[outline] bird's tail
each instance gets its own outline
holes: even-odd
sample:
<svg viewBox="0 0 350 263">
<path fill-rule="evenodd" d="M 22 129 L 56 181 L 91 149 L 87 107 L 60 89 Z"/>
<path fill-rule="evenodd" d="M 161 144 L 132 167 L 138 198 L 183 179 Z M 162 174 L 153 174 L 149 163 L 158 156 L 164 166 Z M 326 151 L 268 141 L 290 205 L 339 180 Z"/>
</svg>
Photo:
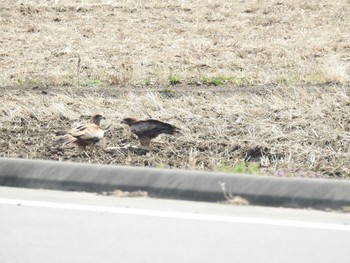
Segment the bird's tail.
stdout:
<svg viewBox="0 0 350 263">
<path fill-rule="evenodd" d="M 75 142 L 77 139 L 74 137 L 68 134 L 66 134 L 66 135 L 53 142 L 54 145 L 59 144 L 67 145 L 68 144 Z"/>
</svg>

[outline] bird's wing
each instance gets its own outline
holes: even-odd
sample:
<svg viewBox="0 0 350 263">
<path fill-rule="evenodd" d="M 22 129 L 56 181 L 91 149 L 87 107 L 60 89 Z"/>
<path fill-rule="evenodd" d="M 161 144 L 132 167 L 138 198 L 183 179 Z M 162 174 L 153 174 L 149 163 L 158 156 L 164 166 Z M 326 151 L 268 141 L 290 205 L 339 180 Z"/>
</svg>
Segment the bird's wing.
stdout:
<svg viewBox="0 0 350 263">
<path fill-rule="evenodd" d="M 76 127 L 69 130 L 67 133 L 68 134 L 74 137 L 79 137 L 83 135 L 86 131 L 87 128 L 88 130 L 88 125 L 83 125 Z"/>
<path fill-rule="evenodd" d="M 141 136 L 142 135 L 149 136 L 153 138 L 162 133 L 171 134 L 175 132 L 177 128 L 174 126 L 170 124 L 162 122 L 157 120 L 149 119 L 150 120 L 139 121 L 131 125 L 131 131 L 136 134 Z"/>
<path fill-rule="evenodd" d="M 98 141 L 102 139 L 104 135 L 104 131 L 102 129 L 98 128 L 93 128 L 91 127 L 86 129 L 84 134 L 82 134 L 79 138 L 84 140 L 88 140 L 93 139 L 93 140 Z"/>
<path fill-rule="evenodd" d="M 63 145 L 69 144 L 76 141 L 78 139 L 68 134 L 64 134 L 64 136 L 63 136 L 57 140 L 56 140 L 52 143 L 55 145 L 61 143 L 65 144 Z"/>
<path fill-rule="evenodd" d="M 149 133 L 153 131 L 153 130 L 157 130 L 157 128 L 159 125 L 159 123 L 155 122 L 151 122 L 147 120 L 148 121 L 139 121 L 133 124 L 132 123 L 131 130 L 132 132 L 138 135 L 148 134 Z"/>
<path fill-rule="evenodd" d="M 90 123 L 75 128 L 70 130 L 68 133 L 72 136 L 74 137 L 78 137 L 81 139 L 86 140 L 93 139 L 97 139 L 99 140 L 103 138 L 104 132 L 105 131 L 101 130 L 99 126 L 95 124 Z"/>
</svg>

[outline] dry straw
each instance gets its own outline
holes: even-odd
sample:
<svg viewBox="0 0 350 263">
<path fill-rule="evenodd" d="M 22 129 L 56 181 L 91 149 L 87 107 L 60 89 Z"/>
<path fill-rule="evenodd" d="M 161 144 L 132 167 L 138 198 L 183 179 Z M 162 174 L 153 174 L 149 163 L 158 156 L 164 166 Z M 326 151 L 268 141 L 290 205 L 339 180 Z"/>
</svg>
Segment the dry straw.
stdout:
<svg viewBox="0 0 350 263">
<path fill-rule="evenodd" d="M 342 177 L 350 177 L 349 89 L 339 86 L 321 87 L 258 87 L 250 89 L 243 88 L 218 91 L 210 90 L 174 90 L 171 97 L 162 95 L 156 91 L 122 91 L 99 89 L 54 90 L 45 95 L 36 90 L 4 90 L 2 99 L 5 103 L 0 106 L 0 119 L 2 156 L 98 162 L 98 163 L 195 169 L 233 171 L 243 162 L 256 164 L 258 168 L 255 172 L 279 176 Z M 95 113 L 101 113 L 108 119 L 103 125 L 113 124 L 97 151 L 87 158 L 76 153 L 76 148 L 60 148 L 52 145 L 56 132 L 87 120 Z M 154 118 L 169 122 L 181 128 L 182 135 L 173 137 L 169 136 L 161 136 L 152 143 L 153 151 L 145 152 L 108 151 L 108 148 L 122 147 L 128 145 L 138 145 L 139 141 L 132 137 L 128 128 L 120 124 L 121 118 L 130 116 L 141 118 Z"/>
<path fill-rule="evenodd" d="M 7 156 L 147 166 L 233 171 L 247 163 L 247 171 L 255 167 L 248 164 L 256 163 L 259 173 L 279 176 L 350 177 L 349 134 L 349 69 L 350 31 L 349 22 L 350 6 L 347 0 L 243 1 L 205 0 L 179 1 L 131 0 L 124 1 L 96 0 L 77 1 L 57 0 L 22 0 L 18 1 L 2 0 L 0 4 L 1 49 L 0 54 L 0 84 L 1 88 L 0 121 L 0 140 L 1 156 Z M 74 149 L 63 149 L 52 147 L 55 132 L 87 120 L 95 113 L 101 113 L 114 124 L 97 152 L 88 156 L 76 155 Z M 126 116 L 145 118 L 151 117 L 170 122 L 183 129 L 183 134 L 177 137 L 161 136 L 154 143 L 154 149 L 150 152 L 137 153 L 121 151 L 108 151 L 107 147 L 118 147 L 137 143 L 127 128 L 119 124 L 119 120 Z M 167 87 L 170 79 L 185 84 L 223 84 L 225 88 L 175 86 L 174 90 Z M 161 90 L 128 89 L 128 87 L 161 86 Z"/>
<path fill-rule="evenodd" d="M 336 1 L 328 0 L 320 2 L 316 0 L 304 1 L 228 1 L 224 0 L 180 1 L 130 0 L 126 1 L 92 0 L 74 2 L 65 0 L 47 1 L 40 0 L 17 1 L 3 0 L 0 4 L 1 53 L 0 58 L 0 85 L 25 84 L 71 85 L 110 84 L 141 84 L 146 82 L 159 83 L 168 82 L 169 76 L 176 75 L 181 79 L 187 81 L 199 81 L 205 77 L 226 76 L 235 84 L 268 83 L 305 83 L 344 82 L 348 81 L 349 69 L 350 28 L 348 24 L 350 11 L 350 6 L 347 0 Z M 77 72 L 77 56 L 82 59 Z M 328 61 L 331 57 L 336 57 L 336 63 Z"/>
</svg>

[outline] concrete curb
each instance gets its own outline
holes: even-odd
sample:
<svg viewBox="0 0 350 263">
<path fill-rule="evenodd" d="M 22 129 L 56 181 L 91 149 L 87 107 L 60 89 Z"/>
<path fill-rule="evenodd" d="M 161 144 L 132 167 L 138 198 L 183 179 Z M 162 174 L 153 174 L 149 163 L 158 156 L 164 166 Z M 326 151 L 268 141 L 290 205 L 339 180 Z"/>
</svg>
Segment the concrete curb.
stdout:
<svg viewBox="0 0 350 263">
<path fill-rule="evenodd" d="M 239 196 L 246 199 L 253 205 L 296 207 L 308 207 L 322 209 L 326 208 L 335 209 L 350 205 L 350 181 L 344 180 L 289 178 L 283 178 L 249 175 L 237 175 L 209 172 L 186 171 L 180 170 L 133 167 L 108 165 L 84 164 L 65 162 L 19 159 L 0 158 L 0 186 L 7 186 L 52 189 L 74 191 L 103 192 L 118 189 L 125 191 L 134 191 L 138 190 L 147 191 L 150 196 L 164 198 L 215 202 L 226 200 L 223 193 L 220 183 L 224 183 L 228 194 Z"/>
</svg>

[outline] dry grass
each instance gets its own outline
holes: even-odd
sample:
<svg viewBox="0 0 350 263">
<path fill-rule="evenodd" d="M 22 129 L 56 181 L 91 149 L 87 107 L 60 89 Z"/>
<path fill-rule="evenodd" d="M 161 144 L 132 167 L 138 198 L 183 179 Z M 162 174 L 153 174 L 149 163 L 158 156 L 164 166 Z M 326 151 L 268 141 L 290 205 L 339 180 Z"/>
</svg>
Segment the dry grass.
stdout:
<svg viewBox="0 0 350 263">
<path fill-rule="evenodd" d="M 230 78 L 233 84 L 300 83 L 349 82 L 349 74 L 350 28 L 348 24 L 350 16 L 350 6 L 347 0 L 335 1 L 330 0 L 290 1 L 265 0 L 247 1 L 206 0 L 202 1 L 162 1 L 148 0 L 144 1 L 132 0 L 123 1 L 97 0 L 76 1 L 58 0 L 27 0 L 17 1 L 3 0 L 0 4 L 1 51 L 0 56 L 0 85 L 24 84 L 71 85 L 84 85 L 164 83 L 168 82 L 169 76 L 176 75 L 184 82 L 199 81 L 203 78 L 222 76 Z M 80 67 L 77 69 L 79 55 L 81 59 Z"/>
<path fill-rule="evenodd" d="M 234 171 L 242 168 L 254 171 L 257 165 L 260 173 L 279 176 L 350 177 L 349 94 L 350 6 L 347 0 L 335 1 L 279 1 L 275 0 L 229 1 L 220 0 L 182 1 L 128 0 L 124 1 L 96 0 L 77 1 L 57 0 L 23 0 L 17 1 L 3 0 L 0 4 L 0 87 L 8 87 L 0 89 L 0 142 L 1 156 L 6 156 L 145 166 Z M 96 113 L 102 113 L 114 124 L 97 152 L 88 157 L 75 154 L 75 149 L 53 148 L 54 132 L 64 127 L 68 128 Z M 138 143 L 118 121 L 124 116 L 151 117 L 170 122 L 183 129 L 183 135 L 176 137 L 160 137 L 154 142 L 152 151 L 144 154 L 109 150 L 106 148 Z M 224 89 L 207 87 L 212 84 L 226 85 Z M 187 87 L 188 83 L 200 85 Z"/>
<path fill-rule="evenodd" d="M 0 108 L 0 127 L 1 131 L 0 144 L 3 156 L 64 160 L 113 164 L 194 169 L 203 170 L 224 170 L 228 167 L 233 168 L 242 162 L 257 163 L 260 174 L 267 174 L 279 176 L 338 177 L 350 177 L 350 166 L 349 89 L 341 86 L 330 86 L 326 87 L 303 87 L 235 88 L 218 91 L 205 89 L 174 89 L 168 97 L 156 91 L 136 90 L 131 91 L 110 89 L 53 89 L 47 94 L 42 94 L 40 90 L 15 90 L 3 89 L 1 99 L 5 102 Z M 75 148 L 53 147 L 52 142 L 55 138 L 54 132 L 87 119 L 94 113 L 101 113 L 107 117 L 106 125 L 113 121 L 112 127 L 97 152 L 89 157 L 77 155 Z M 111 151 L 106 148 L 140 144 L 137 140 L 131 137 L 127 127 L 120 124 L 120 120 L 128 115 L 143 118 L 151 117 L 170 122 L 181 128 L 184 132 L 180 137 L 162 136 L 154 140 L 152 151 L 142 155 L 130 152 Z"/>
</svg>

